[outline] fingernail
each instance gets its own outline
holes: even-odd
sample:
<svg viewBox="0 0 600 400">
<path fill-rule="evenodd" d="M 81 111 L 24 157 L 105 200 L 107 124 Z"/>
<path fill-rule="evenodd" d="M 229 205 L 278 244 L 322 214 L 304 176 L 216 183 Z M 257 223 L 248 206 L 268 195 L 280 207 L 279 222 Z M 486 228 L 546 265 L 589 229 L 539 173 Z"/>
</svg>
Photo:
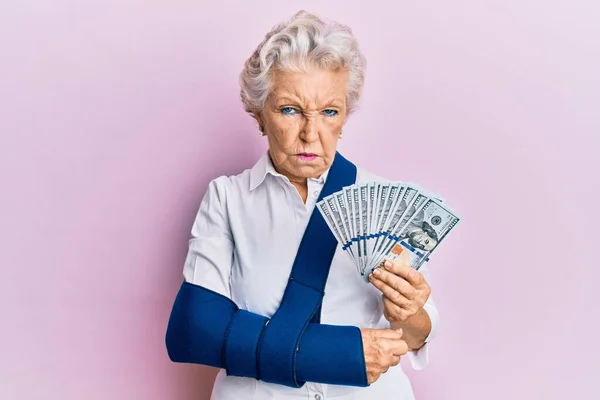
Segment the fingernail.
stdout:
<svg viewBox="0 0 600 400">
<path fill-rule="evenodd" d="M 398 329 L 395 331 L 400 334 L 401 336 L 403 332 L 402 328 Z"/>
<path fill-rule="evenodd" d="M 386 261 L 384 265 L 386 269 L 390 269 L 392 266 L 392 265 L 391 261 Z"/>
<path fill-rule="evenodd" d="M 381 272 L 377 269 L 375 269 L 372 274 L 376 276 L 379 276 Z"/>
</svg>

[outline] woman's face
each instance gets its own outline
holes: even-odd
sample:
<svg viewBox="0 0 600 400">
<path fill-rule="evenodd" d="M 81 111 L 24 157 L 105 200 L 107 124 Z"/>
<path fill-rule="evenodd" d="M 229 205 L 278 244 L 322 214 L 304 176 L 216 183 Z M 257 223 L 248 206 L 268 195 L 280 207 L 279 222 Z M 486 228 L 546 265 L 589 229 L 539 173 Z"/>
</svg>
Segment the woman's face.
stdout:
<svg viewBox="0 0 600 400">
<path fill-rule="evenodd" d="M 272 76 L 273 86 L 262 113 L 257 118 L 268 138 L 270 156 L 277 171 L 285 175 L 292 181 L 303 181 L 309 177 L 318 177 L 330 167 L 335 157 L 337 141 L 346 119 L 346 96 L 348 75 L 346 70 L 326 70 L 314 68 L 307 73 L 284 72 L 276 71 Z"/>
</svg>

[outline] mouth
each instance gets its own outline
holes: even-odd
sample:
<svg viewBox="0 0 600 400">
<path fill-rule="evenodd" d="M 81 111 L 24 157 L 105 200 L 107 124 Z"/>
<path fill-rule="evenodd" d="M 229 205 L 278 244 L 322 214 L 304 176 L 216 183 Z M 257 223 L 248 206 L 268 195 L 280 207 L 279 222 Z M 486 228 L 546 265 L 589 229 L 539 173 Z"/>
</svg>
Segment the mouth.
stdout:
<svg viewBox="0 0 600 400">
<path fill-rule="evenodd" d="M 300 160 L 305 161 L 311 161 L 317 158 L 317 155 L 313 153 L 299 153 L 296 155 Z"/>
</svg>

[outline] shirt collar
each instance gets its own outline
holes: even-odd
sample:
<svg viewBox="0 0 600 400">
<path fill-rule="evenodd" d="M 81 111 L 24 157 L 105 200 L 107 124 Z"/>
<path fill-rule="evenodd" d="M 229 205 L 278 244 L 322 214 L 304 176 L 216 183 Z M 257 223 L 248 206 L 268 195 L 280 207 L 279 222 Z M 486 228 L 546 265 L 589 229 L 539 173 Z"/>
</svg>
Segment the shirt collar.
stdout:
<svg viewBox="0 0 600 400">
<path fill-rule="evenodd" d="M 250 191 L 254 190 L 257 187 L 263 182 L 268 174 L 270 174 L 276 177 L 280 177 L 288 181 L 286 177 L 276 171 L 273 165 L 270 157 L 267 150 L 252 168 L 250 172 Z M 330 168 L 328 168 L 320 177 L 316 178 L 308 178 L 312 181 L 320 184 L 324 184 L 327 178 Z"/>
</svg>

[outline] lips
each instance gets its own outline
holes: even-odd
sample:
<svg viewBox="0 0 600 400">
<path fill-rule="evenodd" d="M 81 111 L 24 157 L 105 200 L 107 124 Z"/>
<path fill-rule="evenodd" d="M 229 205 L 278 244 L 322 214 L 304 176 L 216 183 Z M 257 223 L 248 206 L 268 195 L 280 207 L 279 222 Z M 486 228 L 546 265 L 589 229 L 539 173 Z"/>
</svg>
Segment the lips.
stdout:
<svg viewBox="0 0 600 400">
<path fill-rule="evenodd" d="M 317 155 L 313 153 L 298 153 L 297 156 L 301 161 L 311 161 L 315 159 L 316 159 Z"/>
</svg>

